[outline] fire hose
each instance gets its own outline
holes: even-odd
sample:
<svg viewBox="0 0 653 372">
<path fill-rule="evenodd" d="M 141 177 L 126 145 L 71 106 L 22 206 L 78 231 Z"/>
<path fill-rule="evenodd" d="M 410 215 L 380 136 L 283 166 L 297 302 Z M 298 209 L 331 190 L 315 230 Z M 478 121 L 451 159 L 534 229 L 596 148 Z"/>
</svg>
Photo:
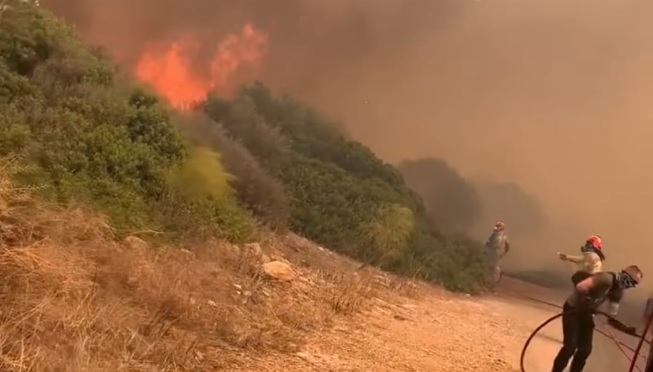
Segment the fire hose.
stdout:
<svg viewBox="0 0 653 372">
<path fill-rule="evenodd" d="M 641 371 L 636 364 L 639 353 L 644 342 L 650 343 L 645 339 L 645 334 L 641 335 L 630 332 L 630 328 L 615 318 L 603 312 L 598 312 L 597 314 L 602 315 L 608 318 L 608 323 L 620 331 L 624 332 L 639 338 L 639 342 L 634 350 L 631 349 L 634 353 L 628 372 Z M 550 323 L 559 318 L 562 317 L 562 313 L 559 313 L 546 320 L 535 329 L 528 338 L 522 349 L 521 355 L 519 361 L 521 372 L 526 372 L 524 365 L 524 360 L 528 347 L 535 336 L 545 327 Z M 629 359 L 628 354 L 623 350 L 622 346 L 629 347 L 617 339 L 612 335 L 600 330 L 596 331 L 612 340 L 623 354 Z M 649 326 L 653 317 L 648 320 Z"/>
<path fill-rule="evenodd" d="M 645 337 L 653 321 L 653 315 L 650 316 L 647 322 L 644 332 L 640 335 L 632 331 L 633 328 L 627 326 L 615 318 L 603 312 L 598 312 L 597 314 L 607 317 L 609 324 L 618 330 L 639 338 L 638 346 L 634 350 L 608 333 L 598 330 L 598 332 L 612 340 L 627 359 L 630 359 L 631 363 L 628 372 L 641 371 L 636 365 L 637 360 L 644 342 L 650 344 L 650 342 L 645 339 Z M 525 356 L 531 341 L 540 331 L 550 323 L 559 318 L 564 314 L 562 312 L 555 315 L 546 320 L 533 331 L 526 341 L 522 350 L 520 358 L 520 366 L 521 372 L 526 372 L 524 365 Z M 517 294 L 521 297 L 534 301 L 558 308 L 561 308 L 558 305 L 520 294 Z M 625 347 L 631 350 L 634 354 L 631 360 L 622 347 Z"/>
<path fill-rule="evenodd" d="M 640 356 L 640 352 L 645 342 L 651 346 L 651 341 L 646 340 L 646 336 L 653 323 L 653 313 L 648 317 L 644 331 L 641 335 L 637 334 L 634 327 L 629 327 L 612 316 L 606 313 L 600 311 L 594 313 L 605 316 L 608 320 L 608 324 L 618 330 L 639 339 L 637 345 L 634 350 L 624 343 L 616 339 L 610 332 L 604 332 L 599 329 L 596 329 L 597 332 L 613 341 L 619 350 L 626 358 L 630 360 L 630 366 L 627 372 L 642 371 L 637 365 L 637 361 Z M 519 361 L 521 372 L 526 372 L 524 365 L 524 360 L 528 347 L 535 336 L 545 327 L 553 321 L 563 316 L 562 311 L 546 320 L 541 324 L 531 333 L 523 347 Z M 561 306 L 516 292 L 510 291 L 523 298 L 561 309 Z M 644 372 L 653 372 L 653 366 L 646 365 Z M 624 351 L 624 347 L 633 352 L 633 357 L 629 358 L 628 354 Z"/>
</svg>

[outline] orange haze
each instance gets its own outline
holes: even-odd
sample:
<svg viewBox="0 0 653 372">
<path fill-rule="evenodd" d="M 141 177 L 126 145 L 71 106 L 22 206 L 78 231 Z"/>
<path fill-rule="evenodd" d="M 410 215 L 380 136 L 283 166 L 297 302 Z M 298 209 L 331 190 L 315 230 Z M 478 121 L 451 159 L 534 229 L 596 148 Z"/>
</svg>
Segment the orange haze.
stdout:
<svg viewBox="0 0 653 372">
<path fill-rule="evenodd" d="M 588 234 L 601 234 L 604 239 L 608 270 L 635 262 L 642 266 L 653 289 L 653 249 L 647 240 L 652 228 L 653 184 L 653 36 L 653 0 L 278 0 L 41 0 L 41 4 L 70 19 L 85 40 L 104 45 L 122 65 L 134 68 L 146 49 L 160 57 L 185 34 L 200 46 L 168 53 L 181 66 L 190 66 L 188 77 L 206 79 L 181 91 L 180 97 L 169 95 L 179 84 L 169 83 L 162 88 L 172 101 L 194 100 L 211 85 L 226 93 L 239 83 L 258 78 L 277 91 L 284 91 L 307 101 L 343 122 L 347 131 L 388 161 L 429 156 L 443 157 L 466 176 L 513 181 L 539 198 L 556 228 L 516 244 L 507 259 L 514 264 L 573 270 L 555 257 L 558 250 L 573 254 Z M 266 32 L 265 57 L 252 73 L 252 62 L 242 62 L 236 70 L 222 69 L 228 76 L 211 77 L 211 66 L 222 42 L 248 22 Z"/>
</svg>

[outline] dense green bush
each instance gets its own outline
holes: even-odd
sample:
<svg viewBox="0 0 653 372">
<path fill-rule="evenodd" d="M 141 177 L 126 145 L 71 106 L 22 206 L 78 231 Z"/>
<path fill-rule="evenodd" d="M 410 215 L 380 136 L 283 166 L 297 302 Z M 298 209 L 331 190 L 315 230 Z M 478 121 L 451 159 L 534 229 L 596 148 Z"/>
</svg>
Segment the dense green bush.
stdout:
<svg viewBox="0 0 653 372">
<path fill-rule="evenodd" d="M 238 200 L 263 222 L 276 229 L 285 230 L 288 226 L 290 215 L 289 201 L 286 195 L 283 185 L 259 164 L 258 160 L 245 148 L 242 143 L 230 136 L 220 124 L 213 122 L 204 115 L 193 113 L 182 113 L 176 120 L 179 126 L 187 136 L 198 142 L 212 147 L 220 152 L 222 164 L 230 175 L 229 182 L 235 190 Z"/>
<path fill-rule="evenodd" d="M 292 229 L 324 245 L 368 263 L 404 273 L 416 274 L 458 290 L 472 290 L 485 280 L 487 270 L 482 246 L 472 240 L 444 235 L 435 230 L 420 198 L 408 188 L 398 170 L 377 158 L 368 148 L 357 142 L 348 140 L 341 134 L 336 125 L 308 107 L 286 96 L 276 98 L 260 82 L 243 88 L 233 101 L 227 101 L 211 95 L 199 108 L 231 136 L 242 142 L 266 169 L 281 181 L 290 200 Z M 261 146 L 261 138 L 271 138 L 269 143 Z"/>
<path fill-rule="evenodd" d="M 78 202 L 90 204 L 106 212 L 117 228 L 132 229 L 157 225 L 168 227 L 170 232 L 185 233 L 192 227 L 221 233 L 225 237 L 243 240 L 252 223 L 231 197 L 226 173 L 219 166 L 219 160 L 206 152 L 196 151 L 185 144 L 171 121 L 169 109 L 154 95 L 134 85 L 119 83 L 113 63 L 96 50 L 89 50 L 78 41 L 70 28 L 47 11 L 22 1 L 8 1 L 0 23 L 0 117 L 0 151 L 3 155 L 18 154 L 37 165 L 35 173 L 21 176 L 21 181 L 38 183 L 43 186 L 44 195 L 60 202 Z M 197 211 L 192 224 L 180 224 L 180 216 L 171 211 Z M 218 187 L 222 196 L 217 198 Z"/>
<path fill-rule="evenodd" d="M 273 227 L 288 227 L 320 243 L 369 263 L 407 274 L 416 274 L 458 290 L 473 290 L 486 276 L 481 246 L 463 237 L 445 235 L 435 230 L 420 197 L 408 188 L 398 170 L 377 158 L 368 148 L 343 136 L 337 126 L 312 109 L 286 96 L 276 98 L 261 83 L 245 87 L 231 102 L 210 95 L 191 119 L 188 115 L 173 116 L 171 110 L 156 96 L 118 76 L 112 63 L 101 52 L 83 47 L 66 25 L 46 11 L 17 0 L 10 1 L 0 23 L 0 151 L 4 154 L 19 154 L 36 166 L 33 173 L 21 175 L 20 181 L 44 184 L 44 195 L 62 202 L 88 203 L 108 213 L 116 227 L 130 229 L 153 226 L 182 239 L 217 236 L 239 242 L 254 237 L 258 230 L 252 214 Z M 179 134 L 182 127 L 187 138 Z"/>
<path fill-rule="evenodd" d="M 224 168 L 217 153 L 205 147 L 199 146 L 194 146 L 189 149 L 188 159 L 180 166 L 170 169 L 167 175 L 168 191 L 164 205 L 165 209 L 161 211 L 162 223 L 168 223 L 164 227 L 169 231 L 178 231 L 185 239 L 196 238 L 204 239 L 217 236 L 232 241 L 244 241 L 256 235 L 256 227 L 250 215 L 237 204 L 234 193 L 229 183 L 229 175 Z"/>
</svg>

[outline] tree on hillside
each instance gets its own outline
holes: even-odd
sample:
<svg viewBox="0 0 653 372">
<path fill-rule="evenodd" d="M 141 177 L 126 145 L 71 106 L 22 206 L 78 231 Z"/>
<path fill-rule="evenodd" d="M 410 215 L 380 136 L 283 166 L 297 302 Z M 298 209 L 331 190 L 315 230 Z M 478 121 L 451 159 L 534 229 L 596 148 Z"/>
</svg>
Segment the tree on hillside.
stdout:
<svg viewBox="0 0 653 372">
<path fill-rule="evenodd" d="M 224 101 L 215 96 L 210 96 L 205 103 L 204 109 L 208 115 L 221 124 L 228 132 L 232 136 L 239 139 L 247 149 L 262 162 L 274 164 L 282 161 L 289 151 L 287 141 L 284 135 L 275 127 L 268 124 L 265 118 L 258 113 L 253 99 L 246 95 L 241 94 L 225 108 Z"/>
<path fill-rule="evenodd" d="M 276 229 L 285 230 L 288 226 L 290 218 L 290 203 L 283 186 L 281 182 L 272 176 L 268 170 L 264 168 L 243 143 L 229 135 L 222 125 L 212 121 L 206 116 L 200 113 L 182 113 L 175 118 L 179 128 L 190 138 L 197 142 L 211 147 L 219 151 L 221 158 L 221 163 L 230 175 L 229 182 L 234 189 L 238 200 L 263 222 Z"/>
<path fill-rule="evenodd" d="M 367 244 L 363 246 L 363 250 L 362 255 L 364 262 L 362 267 L 369 264 L 379 265 L 389 260 L 396 260 L 408 246 L 407 242 L 416 229 L 413 213 L 410 209 L 399 205 L 382 205 L 377 210 L 370 218 L 359 226 L 359 233 L 362 238 L 367 240 Z"/>
<path fill-rule="evenodd" d="M 485 276 L 482 251 L 468 241 L 454 239 L 447 235 L 436 233 L 439 227 L 430 223 L 422 200 L 404 181 L 398 169 L 382 161 L 369 149 L 360 143 L 346 139 L 328 119 L 309 107 L 287 96 L 275 97 L 260 82 L 243 88 L 232 102 L 211 95 L 198 108 L 236 140 L 240 141 L 265 169 L 282 183 L 290 201 L 290 228 L 319 243 L 361 260 L 401 272 L 420 273 L 426 278 L 443 283 L 451 288 L 470 290 Z M 274 133 L 271 149 L 285 149 L 276 152 L 258 144 L 253 138 L 260 137 L 263 133 Z"/>
<path fill-rule="evenodd" d="M 5 11 L 0 27 L 0 111 L 0 142 L 2 155 L 18 154 L 37 171 L 21 175 L 21 181 L 42 184 L 45 196 L 62 203 L 82 203 L 96 208 L 109 215 L 118 233 L 155 227 L 171 238 L 200 239 L 215 237 L 241 242 L 255 237 L 259 227 L 252 214 L 275 227 L 277 221 L 318 242 L 349 255 L 403 273 L 419 272 L 427 279 L 440 282 L 453 289 L 473 290 L 482 276 L 481 255 L 472 243 L 438 232 L 430 225 L 421 199 L 407 186 L 396 168 L 384 162 L 362 144 L 346 139 L 326 116 L 287 96 L 275 97 L 261 83 L 244 87 L 234 100 L 223 100 L 212 94 L 196 108 L 204 113 L 203 123 L 184 129 L 185 139 L 173 120 L 172 110 L 157 95 L 125 78 L 118 79 L 115 66 L 101 51 L 84 47 L 70 28 L 44 9 L 16 0 Z M 176 124 L 193 123 L 182 118 Z"/>
<path fill-rule="evenodd" d="M 412 189 L 422 198 L 429 216 L 433 223 L 437 226 L 455 231 L 467 231 L 477 224 L 482 216 L 482 204 L 474 186 L 443 160 L 434 158 L 423 158 L 423 159 L 403 161 L 397 166 L 408 186 Z"/>
<path fill-rule="evenodd" d="M 185 142 L 171 121 L 169 108 L 156 95 L 125 79 L 118 79 L 114 63 L 98 49 L 87 48 L 77 39 L 72 29 L 46 10 L 24 1 L 8 0 L 0 24 L 0 112 L 0 155 L 18 154 L 36 171 L 20 175 L 20 181 L 40 184 L 45 197 L 64 203 L 83 203 L 99 209 L 111 217 L 111 223 L 120 231 L 148 228 L 166 228 L 170 234 L 191 233 L 192 227 L 225 237 L 244 239 L 252 224 L 247 213 L 239 208 L 231 194 L 225 173 L 219 166 L 218 154 L 203 151 L 197 152 Z M 175 179 L 200 187 L 183 189 L 174 183 Z M 222 197 L 216 198 L 218 188 L 223 188 Z M 181 216 L 193 219 L 182 222 Z M 198 192 L 190 198 L 188 192 Z M 183 224 L 183 231 L 175 230 Z"/>
</svg>

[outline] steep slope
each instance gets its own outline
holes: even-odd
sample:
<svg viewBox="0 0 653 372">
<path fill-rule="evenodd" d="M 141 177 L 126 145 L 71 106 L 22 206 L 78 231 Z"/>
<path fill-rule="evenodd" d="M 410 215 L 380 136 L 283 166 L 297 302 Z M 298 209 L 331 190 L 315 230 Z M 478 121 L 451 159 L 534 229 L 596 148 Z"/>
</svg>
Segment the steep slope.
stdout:
<svg viewBox="0 0 653 372">
<path fill-rule="evenodd" d="M 3 351 L 0 365 L 3 370 L 65 371 L 170 370 L 262 370 L 275 371 L 288 370 L 290 363 L 298 370 L 360 370 L 382 364 L 382 370 L 418 370 L 439 364 L 446 368 L 469 358 L 463 354 L 456 354 L 462 337 L 431 337 L 447 335 L 449 327 L 463 327 L 456 302 L 450 303 L 451 294 L 371 269 L 358 270 L 359 263 L 338 256 L 296 235 L 274 237 L 259 244 L 235 245 L 218 241 L 182 246 L 152 246 L 132 235 L 117 243 L 104 219 L 92 212 L 44 204 L 21 189 L 12 188 L 8 173 L 16 164 L 4 161 L 2 165 L 2 207 L 0 211 L 0 278 L 4 284 L 0 293 L 0 345 Z M 414 316 L 417 328 L 426 319 L 440 319 L 434 327 L 421 330 L 411 342 L 440 341 L 420 346 L 421 353 L 435 353 L 423 361 L 410 359 L 414 349 L 409 344 L 391 359 L 382 351 L 405 342 L 410 333 L 406 326 Z M 418 303 L 421 293 L 428 294 L 428 307 L 435 306 L 431 314 L 417 314 L 413 303 Z M 470 350 L 496 348 L 487 343 L 482 345 L 469 345 Z M 470 330 L 469 325 L 459 329 L 462 336 Z M 397 333 L 401 328 L 409 332 L 404 337 Z M 318 353 L 331 354 L 320 361 Z M 478 365 L 479 360 L 470 360 L 471 365 Z M 375 329 L 390 331 L 375 334 Z M 450 322 L 441 316 L 453 317 Z"/>
<path fill-rule="evenodd" d="M 161 241 L 218 238 L 238 242 L 258 239 L 269 231 L 291 229 L 328 247 L 370 264 L 436 282 L 456 290 L 475 291 L 484 284 L 486 267 L 481 245 L 465 237 L 442 234 L 429 220 L 421 199 L 409 190 L 398 171 L 358 142 L 349 140 L 323 115 L 288 96 L 276 97 L 261 83 L 243 87 L 238 95 L 229 101 L 210 94 L 193 112 L 172 110 L 168 103 L 121 72 L 101 49 L 84 47 L 67 24 L 31 2 L 9 1 L 0 24 L 0 108 L 4 113 L 0 130 L 0 155 L 20 157 L 22 165 L 30 166 L 14 180 L 21 185 L 35 185 L 46 200 L 89 206 L 107 215 L 113 228 L 121 235 L 140 230 Z"/>
<path fill-rule="evenodd" d="M 349 140 L 340 132 L 337 125 L 321 114 L 287 96 L 276 97 L 262 84 L 256 83 L 242 88 L 234 99 L 228 101 L 211 94 L 199 107 L 211 120 L 195 124 L 195 131 L 205 141 L 217 130 L 223 131 L 241 142 L 259 161 L 261 165 L 283 185 L 290 201 L 290 228 L 319 243 L 369 264 L 377 265 L 389 270 L 410 275 L 416 275 L 455 290 L 474 291 L 484 283 L 486 268 L 483 249 L 478 243 L 461 236 L 442 234 L 429 220 L 422 201 L 406 184 L 396 168 L 382 161 L 366 147 L 357 142 Z"/>
<path fill-rule="evenodd" d="M 479 245 L 463 236 L 442 235 L 427 219 L 421 200 L 409 190 L 397 171 L 359 143 L 348 140 L 321 115 L 288 97 L 275 97 L 260 83 L 247 87 L 232 101 L 209 96 L 196 112 L 177 112 L 150 90 L 124 75 L 101 50 L 86 48 L 63 21 L 30 2 L 7 0 L 0 16 L 0 230 L 0 327 L 1 369 L 47 371 L 186 370 L 247 370 L 249 364 L 270 358 L 290 359 L 315 337 L 314 346 L 338 324 L 372 326 L 386 320 L 377 311 L 404 301 L 405 292 L 413 291 L 407 281 L 369 267 L 375 265 L 465 291 L 477 290 L 484 284 L 485 262 Z M 289 228 L 350 257 L 345 259 L 292 233 Z M 430 345 L 434 350 L 452 350 L 460 341 L 443 337 L 444 346 Z M 361 366 L 387 362 L 376 355 L 360 356 Z M 423 364 L 445 363 L 445 353 Z M 403 364 L 413 369 L 421 366 L 407 359 Z M 444 328 L 435 327 L 432 332 L 447 334 Z"/>
<path fill-rule="evenodd" d="M 358 270 L 358 264 L 292 234 L 255 244 L 237 245 L 214 241 L 199 245 L 153 247 L 133 236 L 117 244 L 103 219 L 88 211 L 45 205 L 7 183 L 6 173 L 13 165 L 3 161 L 0 182 L 0 245 L 0 278 L 3 284 L 0 294 L 0 345 L 3 351 L 0 366 L 3 370 L 64 371 L 174 370 L 275 371 L 423 371 L 446 372 L 465 371 L 516 372 L 521 345 L 533 328 L 557 310 L 505 294 L 493 297 L 457 295 L 426 284 L 407 280 L 372 269 Z M 546 329 L 527 356 L 529 372 L 546 371 L 560 341 L 559 324 Z M 626 363 L 612 343 L 598 337 L 591 370 L 599 372 L 616 371 Z M 514 282 L 511 289 L 544 298 L 561 296 L 543 289 Z"/>
</svg>

